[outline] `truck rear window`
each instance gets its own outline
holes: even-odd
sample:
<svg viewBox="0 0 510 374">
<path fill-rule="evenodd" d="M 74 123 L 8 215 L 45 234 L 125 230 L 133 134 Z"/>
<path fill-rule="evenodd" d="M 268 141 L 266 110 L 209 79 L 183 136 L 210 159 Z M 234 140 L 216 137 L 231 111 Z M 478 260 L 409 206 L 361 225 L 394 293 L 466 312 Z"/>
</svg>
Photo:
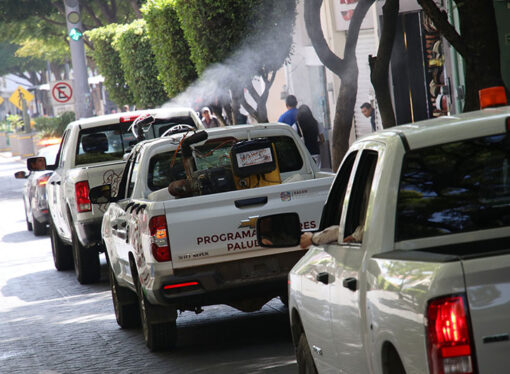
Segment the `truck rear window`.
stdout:
<svg viewBox="0 0 510 374">
<path fill-rule="evenodd" d="M 398 199 L 396 229 L 396 241 L 406 240 L 503 227 L 510 225 L 510 137 L 506 134 L 501 134 L 449 143 L 411 151 L 405 156 L 402 169 Z"/>
<path fill-rule="evenodd" d="M 118 124 L 91 128 L 82 130 L 79 135 L 78 144 L 76 152 L 75 165 L 80 165 L 100 162 L 104 162 L 121 160 L 123 156 L 135 143 L 135 137 L 128 129 L 130 124 Z"/>
<path fill-rule="evenodd" d="M 187 178 L 186 177 L 180 151 L 174 156 L 174 151 L 169 151 L 153 156 L 149 163 L 148 180 L 148 186 L 153 191 L 163 188 L 167 188 L 170 183 L 174 181 Z M 230 149 L 235 142 L 231 138 L 218 142 L 220 143 L 213 142 L 197 148 L 195 160 L 195 170 L 202 170 L 220 168 L 230 168 Z M 275 144 L 276 155 L 281 173 L 300 170 L 303 165 L 303 161 L 293 139 L 289 137 L 281 136 L 268 138 Z"/>
</svg>

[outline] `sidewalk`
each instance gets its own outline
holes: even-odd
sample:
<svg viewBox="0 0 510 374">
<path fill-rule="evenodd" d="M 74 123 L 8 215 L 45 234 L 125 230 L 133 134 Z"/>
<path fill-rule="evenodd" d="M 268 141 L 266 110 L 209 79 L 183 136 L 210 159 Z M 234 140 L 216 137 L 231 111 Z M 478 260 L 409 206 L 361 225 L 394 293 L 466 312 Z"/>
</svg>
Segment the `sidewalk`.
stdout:
<svg viewBox="0 0 510 374">
<path fill-rule="evenodd" d="M 0 157 L 6 158 L 10 158 L 12 157 L 12 153 L 10 152 L 0 152 Z"/>
<path fill-rule="evenodd" d="M 23 163 L 26 161 L 19 156 L 12 156 L 12 153 L 10 152 L 0 152 L 0 157 L 3 158 L 8 159 L 12 159 L 13 161 L 17 161 Z"/>
</svg>

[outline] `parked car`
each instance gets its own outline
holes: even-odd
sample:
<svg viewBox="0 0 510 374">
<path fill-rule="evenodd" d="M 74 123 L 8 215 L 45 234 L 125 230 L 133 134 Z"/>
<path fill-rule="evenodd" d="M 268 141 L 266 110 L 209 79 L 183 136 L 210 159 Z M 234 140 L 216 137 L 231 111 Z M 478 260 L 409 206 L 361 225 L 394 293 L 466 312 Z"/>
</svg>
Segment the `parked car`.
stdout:
<svg viewBox="0 0 510 374">
<path fill-rule="evenodd" d="M 338 172 L 323 210 L 320 230 L 329 229 L 312 235 L 306 233 L 301 236 L 302 243 L 311 236 L 311 248 L 289 273 L 289 309 L 292 333 L 300 373 L 349 373 L 406 374 L 448 373 L 455 374 L 484 373 L 507 373 L 510 365 L 510 256 L 508 241 L 510 233 L 510 111 L 509 106 L 482 110 L 398 127 L 375 133 L 356 142 L 351 146 Z M 266 219 L 291 221 L 292 216 L 259 218 L 258 234 L 272 243 L 295 245 L 300 238 L 291 235 L 299 226 L 299 217 L 294 216 L 294 225 L 267 225 Z M 281 239 L 288 231 L 291 239 Z"/>
<path fill-rule="evenodd" d="M 48 230 L 49 216 L 46 188 L 48 180 L 52 173 L 51 171 L 33 171 L 28 174 L 24 171 L 20 171 L 14 174 L 17 179 L 27 179 L 23 191 L 23 197 L 26 221 L 28 231 L 33 231 L 34 235 L 38 236 L 46 234 Z M 37 155 L 39 157 L 45 157 L 49 163 L 54 163 L 60 146 L 61 145 L 57 144 L 42 148 Z"/>
</svg>

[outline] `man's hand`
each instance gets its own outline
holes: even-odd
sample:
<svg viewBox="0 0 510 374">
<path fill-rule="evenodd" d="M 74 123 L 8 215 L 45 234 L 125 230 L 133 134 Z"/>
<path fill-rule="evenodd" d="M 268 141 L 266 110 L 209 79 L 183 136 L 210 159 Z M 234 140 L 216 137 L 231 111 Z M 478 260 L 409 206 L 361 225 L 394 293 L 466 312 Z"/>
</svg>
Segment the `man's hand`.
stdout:
<svg viewBox="0 0 510 374">
<path fill-rule="evenodd" d="M 310 247 L 312 243 L 312 239 L 313 233 L 309 232 L 305 232 L 301 235 L 300 240 L 300 247 L 304 249 Z"/>
</svg>

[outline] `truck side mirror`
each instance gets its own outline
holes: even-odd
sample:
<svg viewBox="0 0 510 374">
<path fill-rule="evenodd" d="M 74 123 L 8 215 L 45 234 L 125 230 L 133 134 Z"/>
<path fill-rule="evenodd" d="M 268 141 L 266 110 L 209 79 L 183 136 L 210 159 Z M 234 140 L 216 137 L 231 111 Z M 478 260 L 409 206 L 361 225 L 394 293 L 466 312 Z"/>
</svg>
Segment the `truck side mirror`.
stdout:
<svg viewBox="0 0 510 374">
<path fill-rule="evenodd" d="M 45 157 L 32 157 L 27 159 L 27 169 L 31 171 L 42 171 L 47 170 L 46 165 L 46 161 Z"/>
<path fill-rule="evenodd" d="M 263 247 L 273 248 L 274 247 L 292 247 L 300 244 L 301 229 L 299 215 L 296 213 L 282 213 L 258 218 L 256 226 L 257 238 L 259 245 Z"/>
<path fill-rule="evenodd" d="M 105 184 L 107 185 L 103 185 L 92 188 L 89 192 L 89 198 L 92 204 L 104 204 L 108 203 L 112 200 L 111 195 L 111 185 L 109 184 Z"/>
<path fill-rule="evenodd" d="M 25 171 L 19 171 L 14 174 L 14 175 L 16 179 L 26 179 L 28 177 Z"/>
</svg>

